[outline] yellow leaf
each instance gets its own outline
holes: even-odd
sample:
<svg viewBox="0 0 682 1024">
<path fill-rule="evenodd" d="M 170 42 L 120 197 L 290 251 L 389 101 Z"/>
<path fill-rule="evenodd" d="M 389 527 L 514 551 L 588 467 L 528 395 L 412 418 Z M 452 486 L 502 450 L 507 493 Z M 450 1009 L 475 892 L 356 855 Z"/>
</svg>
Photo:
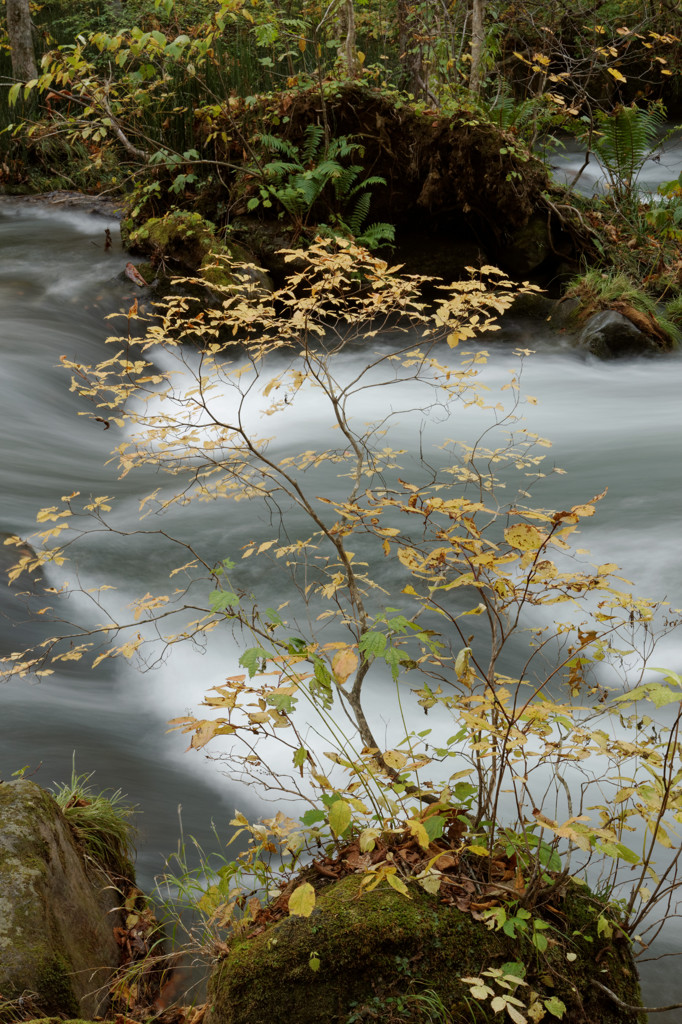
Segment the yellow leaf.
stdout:
<svg viewBox="0 0 682 1024">
<path fill-rule="evenodd" d="M 346 647 L 335 655 L 332 661 L 332 670 L 335 680 L 339 685 L 343 685 L 349 677 L 356 669 L 358 665 L 358 658 L 352 648 Z"/>
<path fill-rule="evenodd" d="M 191 747 L 195 749 L 201 749 L 211 740 L 218 735 L 227 735 L 236 731 L 223 720 L 211 721 L 205 720 L 195 722 L 193 727 L 194 733 L 191 740 Z"/>
<path fill-rule="evenodd" d="M 329 824 L 335 836 L 341 835 L 346 829 L 350 823 L 351 819 L 351 809 L 348 803 L 343 800 L 336 800 L 331 805 L 329 809 L 328 816 Z"/>
<path fill-rule="evenodd" d="M 471 684 L 475 678 L 475 674 L 470 667 L 471 648 L 465 647 L 458 653 L 455 663 L 455 671 L 457 676 L 460 681 L 466 684 Z"/>
<path fill-rule="evenodd" d="M 300 37 L 298 43 L 299 49 L 302 53 L 305 52 L 307 43 L 306 44 L 306 40 L 304 37 Z"/>
<path fill-rule="evenodd" d="M 289 914 L 306 918 L 310 916 L 315 906 L 316 898 L 315 890 L 311 884 L 306 882 L 298 886 L 291 894 L 288 901 Z"/>
<path fill-rule="evenodd" d="M 371 852 L 375 846 L 375 841 L 381 834 L 381 830 L 373 827 L 368 827 L 361 832 L 359 839 L 359 845 L 361 852 Z"/>
<path fill-rule="evenodd" d="M 406 823 L 408 828 L 412 834 L 417 840 L 420 846 L 424 849 L 428 849 L 430 842 L 428 834 L 423 824 L 418 819 L 409 819 Z"/>
<path fill-rule="evenodd" d="M 409 899 L 411 899 L 406 884 L 395 873 L 386 873 L 386 880 L 391 887 Z"/>
<path fill-rule="evenodd" d="M 384 753 L 383 758 L 386 764 L 391 768 L 397 771 L 401 770 L 407 762 L 407 757 L 402 752 L 395 750 L 389 750 Z"/>
<path fill-rule="evenodd" d="M 607 70 L 618 82 L 626 83 L 627 81 L 626 77 L 619 71 L 617 69 L 609 67 Z"/>
<path fill-rule="evenodd" d="M 489 857 L 489 852 L 487 848 L 483 846 L 477 845 L 473 845 L 466 848 L 466 852 L 469 852 L 482 857 Z"/>
<path fill-rule="evenodd" d="M 521 551 L 534 551 L 539 549 L 546 540 L 547 536 L 531 525 L 526 523 L 518 523 L 513 526 L 509 527 L 504 531 L 504 535 L 507 542 L 511 547 Z"/>
<path fill-rule="evenodd" d="M 571 508 L 571 513 L 580 517 L 587 517 L 591 516 L 595 514 L 595 509 L 593 505 L 588 504 L 584 505 L 576 505 Z"/>
</svg>

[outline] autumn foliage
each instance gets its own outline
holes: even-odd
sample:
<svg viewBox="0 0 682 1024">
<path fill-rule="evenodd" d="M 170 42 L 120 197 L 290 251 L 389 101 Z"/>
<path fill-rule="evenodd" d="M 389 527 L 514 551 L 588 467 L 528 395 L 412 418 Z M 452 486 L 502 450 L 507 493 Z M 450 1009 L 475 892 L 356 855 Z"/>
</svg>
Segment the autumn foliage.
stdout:
<svg viewBox="0 0 682 1024">
<path fill-rule="evenodd" d="M 562 471 L 550 462 L 549 442 L 523 428 L 520 372 L 512 373 L 500 396 L 485 390 L 486 350 L 479 339 L 513 300 L 504 275 L 486 266 L 425 305 L 417 279 L 354 246 L 317 241 L 306 253 L 288 252 L 292 273 L 275 295 L 248 299 L 235 287 L 207 307 L 184 294 L 144 321 L 133 308 L 127 318 L 143 336 L 112 339 L 110 356 L 92 368 L 65 361 L 77 393 L 122 436 L 115 452 L 122 476 L 152 465 L 171 479 L 140 501 L 141 531 L 168 543 L 168 589 L 140 596 L 126 621 L 117 616 L 8 659 L 8 674 L 49 673 L 59 659 L 132 658 L 226 630 L 243 638 L 240 664 L 211 683 L 201 717 L 189 714 L 172 723 L 188 735 L 190 748 L 216 750 L 230 775 L 299 801 L 299 810 L 252 825 L 240 814 L 233 821 L 252 841 L 240 864 L 249 870 L 275 854 L 289 862 L 291 879 L 312 848 L 323 876 L 359 871 L 368 890 L 384 882 L 407 896 L 415 882 L 499 929 L 507 925 L 510 899 L 539 952 L 547 940 L 532 924 L 533 909 L 578 873 L 598 877 L 621 902 L 621 928 L 646 945 L 646 915 L 676 902 L 678 852 L 656 867 L 657 848 L 671 849 L 682 811 L 679 729 L 682 676 L 649 667 L 657 618 L 665 631 L 676 624 L 675 613 L 633 595 L 614 563 L 595 564 L 572 544 L 607 493 L 580 496 L 566 509 L 543 507 L 542 477 Z M 210 552 L 148 525 L 149 519 L 194 502 L 245 502 L 272 522 L 270 537 Z M 80 534 L 106 526 L 113 499 L 72 494 L 39 514 L 41 551 L 23 555 L 13 575 L 40 567 L 56 573 Z M 329 415 L 330 443 L 283 454 L 269 425 L 310 392 Z M 223 929 L 266 920 L 260 900 L 247 903 L 237 866 L 228 886 L 207 897 L 208 916 Z M 409 413 L 385 398 L 408 384 L 426 422 L 441 417 L 437 446 L 426 433 L 412 454 L 392 442 L 392 430 Z M 315 889 L 307 880 L 289 885 L 278 911 L 307 917 L 315 906 Z M 488 425 L 471 443 L 452 417 L 484 412 Z M 266 608 L 262 597 L 279 576 L 286 580 L 290 599 Z M 333 470 L 334 489 L 319 491 L 320 469 Z M 379 692 L 385 728 L 370 707 Z"/>
</svg>

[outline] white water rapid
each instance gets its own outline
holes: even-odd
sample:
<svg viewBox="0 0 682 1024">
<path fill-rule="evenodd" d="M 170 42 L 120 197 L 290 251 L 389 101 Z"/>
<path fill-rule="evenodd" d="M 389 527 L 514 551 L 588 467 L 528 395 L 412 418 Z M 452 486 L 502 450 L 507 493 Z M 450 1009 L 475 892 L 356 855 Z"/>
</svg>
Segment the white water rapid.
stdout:
<svg viewBox="0 0 682 1024">
<path fill-rule="evenodd" d="M 136 510 L 138 498 L 156 486 L 152 478 L 117 480 L 114 466 L 105 466 L 115 434 L 77 413 L 85 407 L 69 390 L 69 376 L 58 363 L 61 355 L 87 363 L 101 358 L 104 338 L 117 328 L 103 316 L 129 306 L 138 289 L 120 276 L 128 256 L 119 247 L 104 249 L 104 228 L 117 237 L 117 224 L 90 215 L 0 200 L 0 304 L 0 417 L 1 531 L 28 537 L 36 530 L 36 510 L 77 489 L 84 494 L 115 494 L 122 515 Z M 524 363 L 523 390 L 537 397 L 538 406 L 525 406 L 526 428 L 552 440 L 551 461 L 568 473 L 547 477 L 541 504 L 565 507 L 609 489 L 596 517 L 584 525 L 581 540 L 599 562 L 616 561 L 642 594 L 682 605 L 682 547 L 680 543 L 682 354 L 601 364 L 546 335 L 542 323 L 516 323 L 491 344 L 486 383 L 495 388 L 517 362 L 510 349 L 519 344 L 536 352 Z M 178 840 L 177 805 L 182 804 L 184 830 L 208 845 L 211 819 L 224 836 L 235 806 L 254 818 L 265 810 L 255 791 L 236 790 L 215 764 L 195 752 L 183 753 L 185 741 L 167 733 L 167 720 L 195 707 L 206 689 L 234 670 L 238 653 L 234 641 L 227 635 L 200 654 L 185 647 L 154 671 L 141 676 L 125 664 L 105 661 L 96 672 L 67 661 L 40 685 L 18 680 L 0 686 L 3 739 L 0 774 L 5 778 L 23 765 L 42 766 L 34 777 L 42 786 L 68 778 L 74 750 L 77 771 L 94 771 L 97 788 L 121 788 L 141 808 L 139 880 L 146 887 Z M 117 550 L 106 540 L 89 544 L 69 572 L 86 586 L 102 580 L 115 583 L 123 606 L 165 577 L 154 547 L 134 542 Z M 273 537 L 272 527 L 250 501 L 235 505 L 193 507 L 173 525 L 215 549 L 216 560 L 236 551 L 246 540 Z M 682 981 L 665 954 L 680 950 L 682 928 L 671 920 L 652 955 L 665 957 L 641 964 L 644 998 L 651 1003 L 682 1001 Z M 277 450 L 313 446 L 326 429 L 313 394 L 302 395 L 277 424 Z M 38 619 L 18 620 L 14 600 L 0 593 L 1 652 L 17 650 L 51 631 Z M 656 663 L 682 673 L 682 635 L 665 641 Z M 406 418 L 393 443 L 407 447 L 417 442 L 418 420 Z M 393 406 L 415 406 L 414 394 L 392 393 Z M 68 616 L 78 621 L 78 603 L 68 607 Z M 661 1024 L 679 1016 L 656 1015 Z M 435 441 L 440 427 L 429 428 Z"/>
</svg>

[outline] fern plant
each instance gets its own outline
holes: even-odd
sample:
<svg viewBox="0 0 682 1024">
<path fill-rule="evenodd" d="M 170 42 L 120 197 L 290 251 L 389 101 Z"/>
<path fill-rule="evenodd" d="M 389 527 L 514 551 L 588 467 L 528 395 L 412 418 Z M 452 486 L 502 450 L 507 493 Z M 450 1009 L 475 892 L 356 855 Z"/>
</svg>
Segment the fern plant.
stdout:
<svg viewBox="0 0 682 1024">
<path fill-rule="evenodd" d="M 322 201 L 327 203 L 329 224 L 319 224 L 322 234 L 351 236 L 369 249 L 394 238 L 394 228 L 391 224 L 377 223 L 364 228 L 371 202 L 371 188 L 386 184 L 385 179 L 377 175 L 361 178 L 363 165 L 342 163 L 355 153 L 363 154 L 362 145 L 345 136 L 333 139 L 324 148 L 324 132 L 321 126 L 309 125 L 305 130 L 303 143 L 298 147 L 286 139 L 263 133 L 257 139 L 265 149 L 278 155 L 278 159 L 270 160 L 259 173 L 258 194 L 248 199 L 247 208 L 251 212 L 259 207 L 270 208 L 276 203 L 283 207 L 280 216 L 289 215 L 297 235 L 308 225 L 314 206 Z"/>
<path fill-rule="evenodd" d="M 608 177 L 612 194 L 618 202 L 632 200 L 636 195 L 637 180 L 645 163 L 656 151 L 667 137 L 663 132 L 665 121 L 664 112 L 659 104 L 645 108 L 635 106 L 621 107 L 612 115 L 599 114 L 597 118 L 599 135 L 594 143 L 594 147 Z"/>
</svg>

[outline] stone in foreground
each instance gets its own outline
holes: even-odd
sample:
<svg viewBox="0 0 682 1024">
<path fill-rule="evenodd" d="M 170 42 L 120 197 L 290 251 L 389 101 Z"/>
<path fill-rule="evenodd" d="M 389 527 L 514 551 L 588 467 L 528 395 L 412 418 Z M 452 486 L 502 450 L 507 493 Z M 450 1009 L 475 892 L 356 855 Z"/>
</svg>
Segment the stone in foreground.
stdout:
<svg viewBox="0 0 682 1024">
<path fill-rule="evenodd" d="M 120 961 L 120 952 L 113 934 L 113 926 L 120 923 L 116 912 L 117 894 L 111 890 L 108 878 L 93 865 L 86 864 L 53 797 L 29 780 L 0 783 L 0 991 L 4 1004 L 27 998 L 44 1013 L 89 1018 L 104 1012 L 109 1001 L 109 983 Z"/>
</svg>

